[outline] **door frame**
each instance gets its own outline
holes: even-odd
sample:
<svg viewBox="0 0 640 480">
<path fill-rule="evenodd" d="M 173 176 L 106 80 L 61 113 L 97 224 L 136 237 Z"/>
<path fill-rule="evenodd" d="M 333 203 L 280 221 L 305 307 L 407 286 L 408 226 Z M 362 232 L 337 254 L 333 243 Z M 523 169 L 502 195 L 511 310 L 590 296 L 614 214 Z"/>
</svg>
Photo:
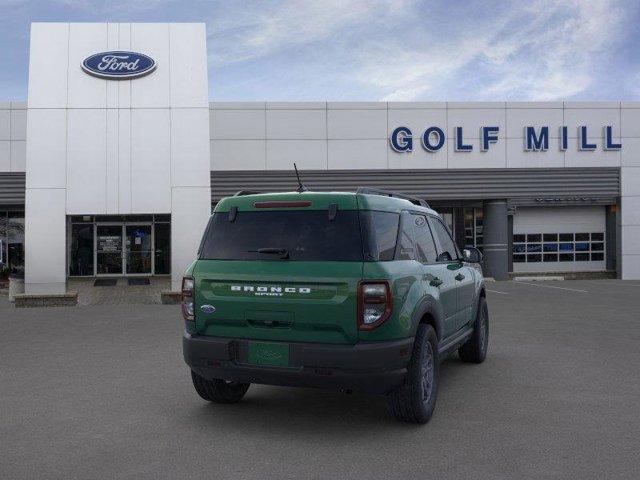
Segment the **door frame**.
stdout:
<svg viewBox="0 0 640 480">
<path fill-rule="evenodd" d="M 131 222 L 94 222 L 94 244 L 93 253 L 94 273 L 96 277 L 146 277 L 153 276 L 155 271 L 155 230 L 153 221 L 133 221 Z M 151 268 L 149 273 L 127 273 L 126 226 L 146 226 L 150 227 L 151 237 L 151 246 L 150 250 L 151 260 Z M 101 226 L 112 226 L 121 227 L 121 259 L 122 273 L 118 274 L 112 274 L 98 273 L 97 263 L 97 246 L 98 238 L 97 229 Z"/>
</svg>

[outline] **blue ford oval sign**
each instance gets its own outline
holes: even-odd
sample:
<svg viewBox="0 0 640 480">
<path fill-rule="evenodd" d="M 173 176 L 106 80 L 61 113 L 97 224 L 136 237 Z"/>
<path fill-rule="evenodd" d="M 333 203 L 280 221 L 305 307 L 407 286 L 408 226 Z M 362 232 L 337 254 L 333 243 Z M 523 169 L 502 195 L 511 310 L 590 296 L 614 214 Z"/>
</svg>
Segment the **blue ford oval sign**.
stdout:
<svg viewBox="0 0 640 480">
<path fill-rule="evenodd" d="M 88 57 L 82 62 L 82 68 L 86 73 L 100 78 L 109 79 L 130 79 L 140 77 L 150 73 L 156 68 L 156 62 L 150 57 L 146 55 L 134 52 L 122 51 L 112 51 L 94 54 Z"/>
</svg>

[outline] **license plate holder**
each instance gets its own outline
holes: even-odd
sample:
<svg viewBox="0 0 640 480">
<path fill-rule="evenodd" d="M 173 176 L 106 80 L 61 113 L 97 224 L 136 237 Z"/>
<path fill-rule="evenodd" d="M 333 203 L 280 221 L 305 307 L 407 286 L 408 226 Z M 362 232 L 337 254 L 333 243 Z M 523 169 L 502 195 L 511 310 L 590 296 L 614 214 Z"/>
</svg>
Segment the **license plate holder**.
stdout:
<svg viewBox="0 0 640 480">
<path fill-rule="evenodd" d="M 289 344 L 285 343 L 265 342 L 249 342 L 248 355 L 248 364 L 257 365 L 287 367 L 289 366 Z"/>
</svg>

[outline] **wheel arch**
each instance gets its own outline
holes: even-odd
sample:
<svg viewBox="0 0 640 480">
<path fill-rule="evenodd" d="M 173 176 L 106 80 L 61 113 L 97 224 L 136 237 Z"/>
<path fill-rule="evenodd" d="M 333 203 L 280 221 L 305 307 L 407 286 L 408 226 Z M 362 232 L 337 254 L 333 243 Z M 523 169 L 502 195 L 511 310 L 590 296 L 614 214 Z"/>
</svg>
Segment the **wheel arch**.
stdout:
<svg viewBox="0 0 640 480">
<path fill-rule="evenodd" d="M 413 325 L 413 333 L 415 334 L 420 324 L 427 324 L 432 326 L 436 333 L 437 338 L 441 341 L 444 330 L 443 319 L 441 309 L 435 299 L 429 296 L 424 298 L 414 312 Z"/>
</svg>

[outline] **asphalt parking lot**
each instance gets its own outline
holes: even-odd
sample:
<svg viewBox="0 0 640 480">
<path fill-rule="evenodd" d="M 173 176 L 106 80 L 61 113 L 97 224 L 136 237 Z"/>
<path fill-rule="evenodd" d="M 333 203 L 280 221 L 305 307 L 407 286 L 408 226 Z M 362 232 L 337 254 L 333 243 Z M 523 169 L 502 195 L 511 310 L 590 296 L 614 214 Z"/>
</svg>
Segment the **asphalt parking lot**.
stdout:
<svg viewBox="0 0 640 480">
<path fill-rule="evenodd" d="M 14 309 L 0 296 L 0 477 L 8 479 L 36 478 L 59 479 L 295 478 L 344 479 L 468 478 L 473 479 L 570 479 L 639 478 L 640 465 L 640 282 L 605 280 L 528 283 L 498 282 L 488 284 L 491 331 L 489 358 L 483 365 L 464 365 L 454 356 L 441 369 L 441 388 L 434 418 L 425 427 L 397 423 L 387 412 L 384 398 L 311 390 L 252 386 L 243 402 L 233 406 L 208 405 L 195 394 L 181 356 L 181 324 L 178 308 L 156 305 L 81 307 L 53 309 Z"/>
</svg>

